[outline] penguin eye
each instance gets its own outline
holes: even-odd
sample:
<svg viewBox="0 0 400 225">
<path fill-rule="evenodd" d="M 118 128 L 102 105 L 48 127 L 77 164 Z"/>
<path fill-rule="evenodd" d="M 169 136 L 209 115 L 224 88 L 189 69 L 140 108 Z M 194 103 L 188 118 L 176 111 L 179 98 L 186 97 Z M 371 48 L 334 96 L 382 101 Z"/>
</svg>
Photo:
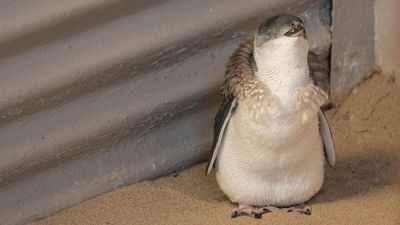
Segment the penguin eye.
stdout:
<svg viewBox="0 0 400 225">
<path fill-rule="evenodd" d="M 287 36 L 291 36 L 294 32 L 295 34 L 295 30 L 293 26 L 292 28 L 283 35 Z"/>
<path fill-rule="evenodd" d="M 304 26 L 301 24 L 293 22 L 292 24 L 291 22 L 291 25 L 290 30 L 285 33 L 284 35 L 286 36 L 290 36 L 298 34 L 301 30 L 304 30 Z"/>
</svg>

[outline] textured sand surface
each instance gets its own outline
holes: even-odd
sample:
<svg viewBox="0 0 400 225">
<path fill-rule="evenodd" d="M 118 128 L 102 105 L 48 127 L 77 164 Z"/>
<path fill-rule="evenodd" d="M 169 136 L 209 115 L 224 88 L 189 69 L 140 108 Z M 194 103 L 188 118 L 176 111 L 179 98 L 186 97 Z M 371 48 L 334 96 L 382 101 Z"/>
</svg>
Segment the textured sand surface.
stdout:
<svg viewBox="0 0 400 225">
<path fill-rule="evenodd" d="M 74 206 L 59 213 L 32 224 L 39 225 L 52 224 L 56 225 L 71 224 L 113 224 L 117 225 L 144 224 L 171 224 L 175 225 L 200 224 L 333 224 L 400 224 L 400 87 L 391 81 L 386 79 L 379 75 L 375 75 L 354 90 L 351 96 L 339 107 L 326 112 L 332 128 L 337 152 L 337 162 L 335 168 L 326 168 L 326 175 L 323 187 L 319 194 L 308 203 L 312 208 L 312 215 L 308 216 L 295 213 L 288 213 L 284 210 L 275 209 L 272 213 L 266 214 L 259 220 L 248 217 L 242 217 L 231 220 L 230 215 L 233 206 L 219 189 L 214 176 L 204 177 L 205 164 L 201 164 L 182 172 L 177 176 L 170 176 L 151 181 L 146 181 L 122 188 Z"/>
</svg>

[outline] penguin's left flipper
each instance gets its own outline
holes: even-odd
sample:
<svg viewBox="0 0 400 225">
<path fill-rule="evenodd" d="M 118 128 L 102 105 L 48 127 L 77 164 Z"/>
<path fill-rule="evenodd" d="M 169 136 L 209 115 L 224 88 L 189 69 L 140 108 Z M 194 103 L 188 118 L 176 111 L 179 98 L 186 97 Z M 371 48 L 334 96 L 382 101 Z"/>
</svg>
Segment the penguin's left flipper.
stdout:
<svg viewBox="0 0 400 225">
<path fill-rule="evenodd" d="M 212 155 L 210 159 L 206 168 L 206 175 L 208 175 L 211 171 L 214 166 L 217 157 L 221 147 L 221 145 L 223 141 L 225 132 L 228 125 L 229 121 L 233 114 L 237 105 L 237 99 L 231 96 L 226 98 L 225 98 L 223 103 L 222 103 L 218 112 L 215 118 L 214 131 L 214 137 L 212 147 Z"/>
<path fill-rule="evenodd" d="M 324 114 L 322 110 L 321 109 L 318 113 L 319 123 L 319 127 L 320 133 L 322 140 L 323 143 L 325 156 L 327 161 L 330 166 L 334 166 L 335 164 L 335 150 L 334 146 L 330 127 Z"/>
</svg>

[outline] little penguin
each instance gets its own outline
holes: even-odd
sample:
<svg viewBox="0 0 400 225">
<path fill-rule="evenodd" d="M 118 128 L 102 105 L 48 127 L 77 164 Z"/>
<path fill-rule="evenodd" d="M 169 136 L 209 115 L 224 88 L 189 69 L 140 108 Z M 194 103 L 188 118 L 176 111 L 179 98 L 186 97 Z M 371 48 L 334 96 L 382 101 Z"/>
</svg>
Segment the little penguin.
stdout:
<svg viewBox="0 0 400 225">
<path fill-rule="evenodd" d="M 311 208 L 304 204 L 320 190 L 323 182 L 325 159 L 332 167 L 335 163 L 335 152 L 330 128 L 321 108 L 328 98 L 326 90 L 328 78 L 309 60 L 316 56 L 310 52 L 303 21 L 296 16 L 283 14 L 268 19 L 260 25 L 253 39 L 244 41 L 232 55 L 227 63 L 224 84 L 221 90 L 224 100 L 215 118 L 213 152 L 206 170 L 207 176 L 215 166 L 217 183 L 230 200 L 239 205 L 232 213 L 232 217 L 247 215 L 260 219 L 264 213 L 270 212 L 269 206 L 289 208 L 287 210 L 311 214 Z"/>
</svg>

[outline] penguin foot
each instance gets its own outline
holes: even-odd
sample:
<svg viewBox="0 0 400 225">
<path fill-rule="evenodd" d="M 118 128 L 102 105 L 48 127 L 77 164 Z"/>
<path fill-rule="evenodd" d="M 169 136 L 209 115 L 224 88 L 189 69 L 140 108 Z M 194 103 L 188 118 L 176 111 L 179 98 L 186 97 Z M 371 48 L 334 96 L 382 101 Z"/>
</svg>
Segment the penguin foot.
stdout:
<svg viewBox="0 0 400 225">
<path fill-rule="evenodd" d="M 312 209 L 311 207 L 306 205 L 304 203 L 302 204 L 295 205 L 289 208 L 288 208 L 287 212 L 298 212 L 302 214 L 309 215 L 311 215 Z"/>
<path fill-rule="evenodd" d="M 236 218 L 240 216 L 248 216 L 253 217 L 258 219 L 262 218 L 262 214 L 264 214 L 272 211 L 267 208 L 269 207 L 255 207 L 242 204 L 239 204 L 238 208 L 234 209 L 231 216 L 232 218 Z"/>
</svg>

